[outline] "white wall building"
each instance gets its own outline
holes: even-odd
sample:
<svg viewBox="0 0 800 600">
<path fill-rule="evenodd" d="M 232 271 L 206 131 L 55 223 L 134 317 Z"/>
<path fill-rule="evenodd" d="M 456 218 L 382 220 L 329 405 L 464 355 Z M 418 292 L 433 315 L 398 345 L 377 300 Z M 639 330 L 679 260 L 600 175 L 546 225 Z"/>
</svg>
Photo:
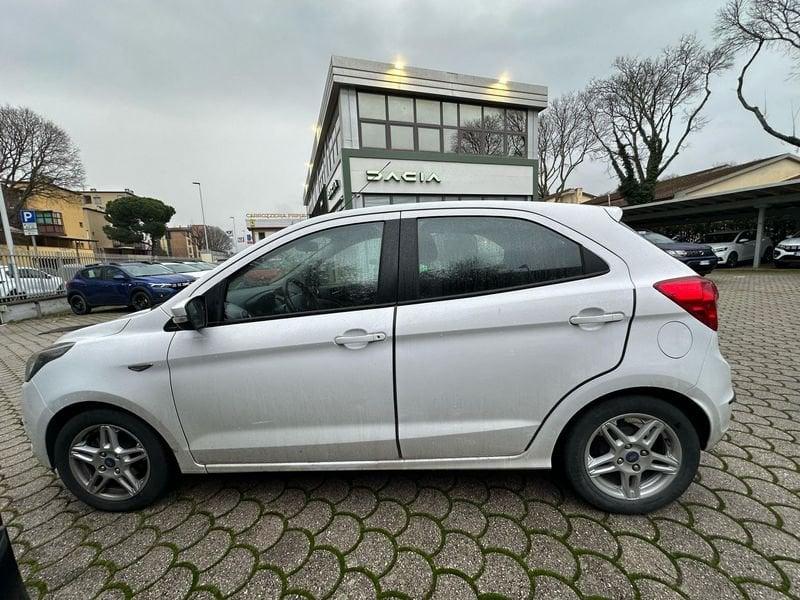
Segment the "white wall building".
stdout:
<svg viewBox="0 0 800 600">
<path fill-rule="evenodd" d="M 307 172 L 303 201 L 310 216 L 344 209 L 381 204 L 459 199 L 537 200 L 537 161 L 535 137 L 538 113 L 547 107 L 547 88 L 542 86 L 335 56 L 331 61 Z"/>
</svg>

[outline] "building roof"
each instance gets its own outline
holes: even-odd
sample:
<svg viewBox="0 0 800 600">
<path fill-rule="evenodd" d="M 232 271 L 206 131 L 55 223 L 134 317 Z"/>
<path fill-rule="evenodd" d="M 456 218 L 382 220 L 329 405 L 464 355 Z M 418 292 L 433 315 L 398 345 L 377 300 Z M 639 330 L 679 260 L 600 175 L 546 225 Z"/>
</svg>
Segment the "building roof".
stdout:
<svg viewBox="0 0 800 600">
<path fill-rule="evenodd" d="M 703 187 L 724 180 L 787 158 L 795 160 L 800 164 L 800 158 L 792 154 L 785 153 L 769 157 L 750 161 L 742 164 L 734 165 L 729 164 L 717 166 L 687 174 L 669 178 L 658 182 L 655 191 L 654 202 L 669 200 Z M 628 206 L 627 202 L 618 191 L 598 196 L 586 202 L 587 204 L 621 206 Z"/>
</svg>

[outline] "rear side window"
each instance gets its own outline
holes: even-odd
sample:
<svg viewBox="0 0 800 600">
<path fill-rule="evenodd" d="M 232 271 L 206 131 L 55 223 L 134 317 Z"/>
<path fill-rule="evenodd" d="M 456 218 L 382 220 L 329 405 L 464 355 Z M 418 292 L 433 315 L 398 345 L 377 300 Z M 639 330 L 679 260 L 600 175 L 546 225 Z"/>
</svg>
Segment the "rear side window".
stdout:
<svg viewBox="0 0 800 600">
<path fill-rule="evenodd" d="M 81 271 L 80 276 L 86 279 L 100 279 L 101 269 L 102 268 L 99 267 L 95 268 L 88 268 Z"/>
<path fill-rule="evenodd" d="M 601 259 L 573 241 L 541 225 L 525 220 L 502 217 L 434 217 L 418 219 L 417 223 L 418 263 L 418 297 L 424 299 L 487 292 L 554 282 L 606 272 L 609 268 Z"/>
</svg>

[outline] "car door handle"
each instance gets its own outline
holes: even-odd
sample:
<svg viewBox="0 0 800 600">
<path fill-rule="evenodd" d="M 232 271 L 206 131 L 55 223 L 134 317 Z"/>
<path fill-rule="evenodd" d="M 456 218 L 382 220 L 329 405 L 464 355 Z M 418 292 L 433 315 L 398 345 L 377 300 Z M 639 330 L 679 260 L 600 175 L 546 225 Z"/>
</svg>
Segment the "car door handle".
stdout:
<svg viewBox="0 0 800 600">
<path fill-rule="evenodd" d="M 386 334 L 382 332 L 376 332 L 374 333 L 369 333 L 358 335 L 344 335 L 335 337 L 334 342 L 338 345 L 346 346 L 350 345 L 365 344 L 386 340 Z"/>
<path fill-rule="evenodd" d="M 597 315 L 573 315 L 568 321 L 573 325 L 614 322 L 623 320 L 625 318 L 625 314 L 620 312 L 614 312 L 610 313 L 605 313 Z"/>
</svg>

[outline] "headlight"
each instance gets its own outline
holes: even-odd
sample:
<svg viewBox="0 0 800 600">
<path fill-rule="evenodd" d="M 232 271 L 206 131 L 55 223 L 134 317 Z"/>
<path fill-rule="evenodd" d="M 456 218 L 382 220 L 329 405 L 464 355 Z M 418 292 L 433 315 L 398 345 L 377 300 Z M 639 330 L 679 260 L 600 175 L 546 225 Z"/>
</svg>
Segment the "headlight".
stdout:
<svg viewBox="0 0 800 600">
<path fill-rule="evenodd" d="M 64 355 L 67 351 L 73 347 L 74 342 L 69 342 L 52 346 L 34 354 L 27 360 L 25 374 L 25 382 L 29 381 L 44 365 Z"/>
<path fill-rule="evenodd" d="M 714 248 L 714 251 L 715 253 L 727 251 L 728 249 L 728 247 L 720 247 L 718 248 Z"/>
<path fill-rule="evenodd" d="M 163 289 L 167 289 L 178 288 L 177 284 L 169 283 L 158 283 L 154 284 L 150 284 L 152 288 Z"/>
<path fill-rule="evenodd" d="M 683 250 L 666 250 L 666 251 L 669 255 L 679 257 L 684 257 L 688 255 L 687 251 Z"/>
<path fill-rule="evenodd" d="M 788 248 L 788 247 L 781 244 L 779 244 L 775 247 L 778 249 L 783 250 L 787 250 Z"/>
</svg>

